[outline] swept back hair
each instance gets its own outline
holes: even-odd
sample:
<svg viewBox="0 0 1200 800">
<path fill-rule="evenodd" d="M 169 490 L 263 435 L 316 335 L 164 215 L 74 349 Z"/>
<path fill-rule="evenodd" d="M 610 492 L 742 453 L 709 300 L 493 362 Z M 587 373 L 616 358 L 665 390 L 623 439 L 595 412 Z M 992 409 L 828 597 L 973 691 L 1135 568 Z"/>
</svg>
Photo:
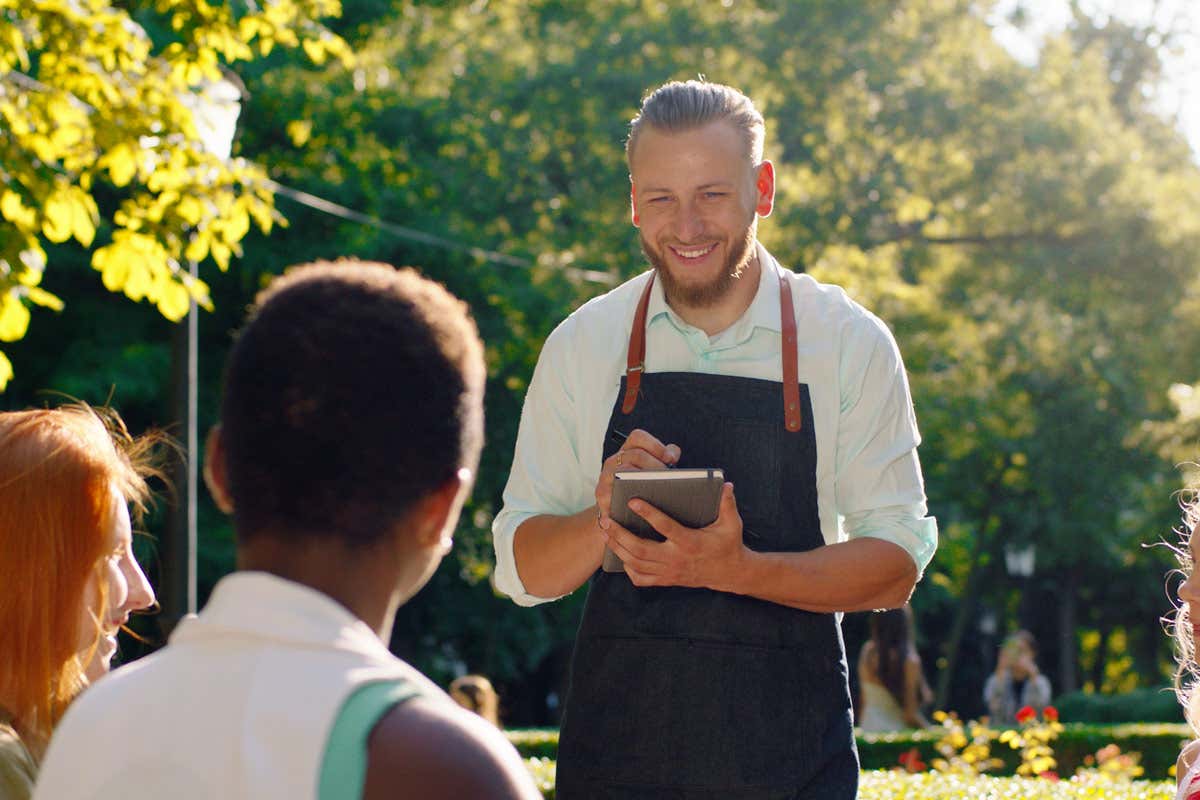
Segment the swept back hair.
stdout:
<svg viewBox="0 0 1200 800">
<path fill-rule="evenodd" d="M 108 554 L 107 526 L 114 511 L 111 490 L 115 487 L 140 519 L 150 497 L 146 477 L 159 474 L 152 458 L 161 435 L 131 438 L 114 410 L 74 403 L 57 408 L 0 413 L 0 621 L 0 698 L 22 735 L 30 737 L 35 748 L 44 742 L 74 696 L 86 685 L 85 664 L 100 642 L 107 603 L 105 581 L 96 581 L 100 594 L 95 633 L 90 650 L 81 655 L 78 642 L 86 632 L 79 629 L 87 584 Z"/>
<path fill-rule="evenodd" d="M 632 119 L 626 145 L 627 164 L 631 167 L 637 140 L 644 126 L 670 133 L 693 130 L 719 120 L 728 120 L 745 139 L 746 154 L 751 164 L 756 165 L 762 161 L 765 132 L 764 118 L 747 95 L 727 85 L 698 80 L 690 80 L 685 82 L 672 81 L 659 87 L 643 99 L 639 114 Z"/>
</svg>

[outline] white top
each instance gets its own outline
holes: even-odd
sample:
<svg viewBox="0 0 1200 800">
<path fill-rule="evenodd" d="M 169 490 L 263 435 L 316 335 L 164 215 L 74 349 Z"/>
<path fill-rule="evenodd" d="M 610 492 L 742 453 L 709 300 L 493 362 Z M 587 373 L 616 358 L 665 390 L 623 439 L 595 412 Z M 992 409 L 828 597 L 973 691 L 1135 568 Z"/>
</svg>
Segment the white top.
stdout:
<svg viewBox="0 0 1200 800">
<path fill-rule="evenodd" d="M 1189 800 L 1192 793 L 1200 793 L 1200 785 L 1197 785 L 1197 780 L 1200 779 L 1200 758 L 1196 758 L 1193 762 L 1183 779 L 1178 781 L 1176 800 Z"/>
<path fill-rule="evenodd" d="M 35 800 L 122 798 L 126 800 L 210 800 L 214 798 L 253 798 L 293 800 L 316 797 L 319 773 L 329 733 L 345 698 L 362 683 L 403 678 L 426 690 L 431 698 L 449 698 L 421 674 L 391 654 L 372 630 L 334 600 L 311 588 L 264 573 L 238 572 L 221 579 L 201 615 L 181 620 L 165 649 L 116 671 L 83 693 L 69 710 L 55 732 L 37 783 Z"/>
<path fill-rule="evenodd" d="M 864 711 L 857 723 L 862 732 L 876 732 L 897 731 L 911 727 L 905 721 L 903 709 L 888 689 L 884 685 L 862 679 L 860 686 Z"/>
<path fill-rule="evenodd" d="M 822 533 L 827 544 L 867 535 L 894 542 L 911 554 L 920 574 L 932 558 L 937 542 L 936 520 L 927 516 L 922 477 L 916 451 L 920 439 L 900 353 L 887 326 L 835 286 L 819 283 L 809 276 L 782 270 L 790 282 L 797 325 L 799 381 L 808 384 L 812 403 L 816 438 L 818 506 Z M 512 469 L 503 497 L 504 506 L 493 522 L 497 588 L 524 606 L 552 600 L 527 594 L 518 575 L 512 550 L 516 527 L 534 515 L 572 515 L 592 505 L 602 461 L 603 439 L 625 369 L 629 336 L 638 300 L 649 277 L 649 271 L 580 307 L 558 326 L 546 340 L 525 399 Z M 750 307 L 731 327 L 713 337 L 686 323 L 667 306 L 660 280 L 652 287 L 647 316 L 645 372 L 695 372 L 782 381 L 778 262 L 759 244 L 760 284 Z"/>
</svg>

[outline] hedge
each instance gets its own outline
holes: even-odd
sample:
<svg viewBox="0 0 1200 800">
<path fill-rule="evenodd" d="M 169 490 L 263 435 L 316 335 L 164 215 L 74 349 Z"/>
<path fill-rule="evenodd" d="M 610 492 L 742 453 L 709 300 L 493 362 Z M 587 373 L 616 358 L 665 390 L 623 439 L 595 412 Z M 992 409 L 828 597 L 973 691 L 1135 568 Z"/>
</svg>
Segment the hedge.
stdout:
<svg viewBox="0 0 1200 800">
<path fill-rule="evenodd" d="M 1108 724 L 1142 722 L 1162 722 L 1183 723 L 1181 707 L 1174 692 L 1168 689 L 1143 688 L 1120 694 L 1107 694 L 1076 692 L 1056 697 L 1053 704 L 1057 709 L 1061 718 L 1082 723 Z"/>
<path fill-rule="evenodd" d="M 972 777 L 928 772 L 912 774 L 885 770 L 875 770 L 861 773 L 858 800 L 960 800 L 965 797 L 981 800 L 1123 800 L 1174 800 L 1175 786 L 1173 781 L 1149 781 L 1113 782 L 1099 775 L 1075 776 L 1067 780 L 1056 781 L 1010 777 Z M 530 758 L 525 761 L 545 799 L 555 799 L 554 774 L 555 762 L 546 758 Z"/>
<path fill-rule="evenodd" d="M 1069 723 L 1053 744 L 1059 775 L 1072 775 L 1084 762 L 1084 758 L 1110 744 L 1115 744 L 1124 752 L 1138 752 L 1147 778 L 1165 778 L 1177 759 L 1182 743 L 1192 737 L 1187 725 L 1166 723 L 1111 725 Z M 858 733 L 857 740 L 861 765 L 864 770 L 890 769 L 898 764 L 900 755 L 916 747 L 925 763 L 938 756 L 935 747 L 941 735 L 940 727 L 922 730 L 887 733 Z M 525 758 L 557 758 L 558 731 L 554 729 L 521 729 L 507 731 L 507 736 Z M 1015 773 L 1020 755 L 1003 744 L 992 742 L 992 754 L 1005 762 L 1005 768 L 999 772 Z"/>
</svg>

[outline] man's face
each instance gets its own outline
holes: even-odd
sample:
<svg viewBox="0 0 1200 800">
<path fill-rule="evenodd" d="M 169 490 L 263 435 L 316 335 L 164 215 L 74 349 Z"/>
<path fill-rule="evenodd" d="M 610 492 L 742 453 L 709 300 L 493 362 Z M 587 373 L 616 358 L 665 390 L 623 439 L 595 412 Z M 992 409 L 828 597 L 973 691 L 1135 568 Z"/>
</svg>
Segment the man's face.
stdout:
<svg viewBox="0 0 1200 800">
<path fill-rule="evenodd" d="M 642 248 L 661 278 L 668 300 L 694 308 L 712 307 L 729 294 L 739 274 L 753 256 L 757 213 L 769 213 L 773 190 L 773 171 L 768 161 L 757 168 L 749 162 L 744 137 L 728 121 L 719 121 L 691 130 L 672 134 L 647 127 L 641 131 L 632 156 L 631 169 L 634 222 L 640 229 Z"/>
</svg>

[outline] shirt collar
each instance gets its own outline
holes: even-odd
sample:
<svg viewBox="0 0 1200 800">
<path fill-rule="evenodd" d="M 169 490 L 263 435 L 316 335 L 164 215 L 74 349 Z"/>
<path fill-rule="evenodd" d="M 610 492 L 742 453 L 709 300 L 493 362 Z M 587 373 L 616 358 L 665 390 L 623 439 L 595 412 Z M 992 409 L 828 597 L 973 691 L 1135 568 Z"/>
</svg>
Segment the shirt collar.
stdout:
<svg viewBox="0 0 1200 800">
<path fill-rule="evenodd" d="M 756 241 L 755 246 L 760 265 L 758 289 L 751 303 L 741 317 L 729 328 L 719 334 L 714 338 L 740 343 L 753 334 L 754 330 L 760 328 L 781 333 L 778 275 L 781 268 L 762 244 Z M 653 323 L 661 317 L 665 317 L 680 331 L 692 329 L 667 304 L 661 281 L 656 280 L 651 290 L 647 313 L 647 325 Z"/>
</svg>

